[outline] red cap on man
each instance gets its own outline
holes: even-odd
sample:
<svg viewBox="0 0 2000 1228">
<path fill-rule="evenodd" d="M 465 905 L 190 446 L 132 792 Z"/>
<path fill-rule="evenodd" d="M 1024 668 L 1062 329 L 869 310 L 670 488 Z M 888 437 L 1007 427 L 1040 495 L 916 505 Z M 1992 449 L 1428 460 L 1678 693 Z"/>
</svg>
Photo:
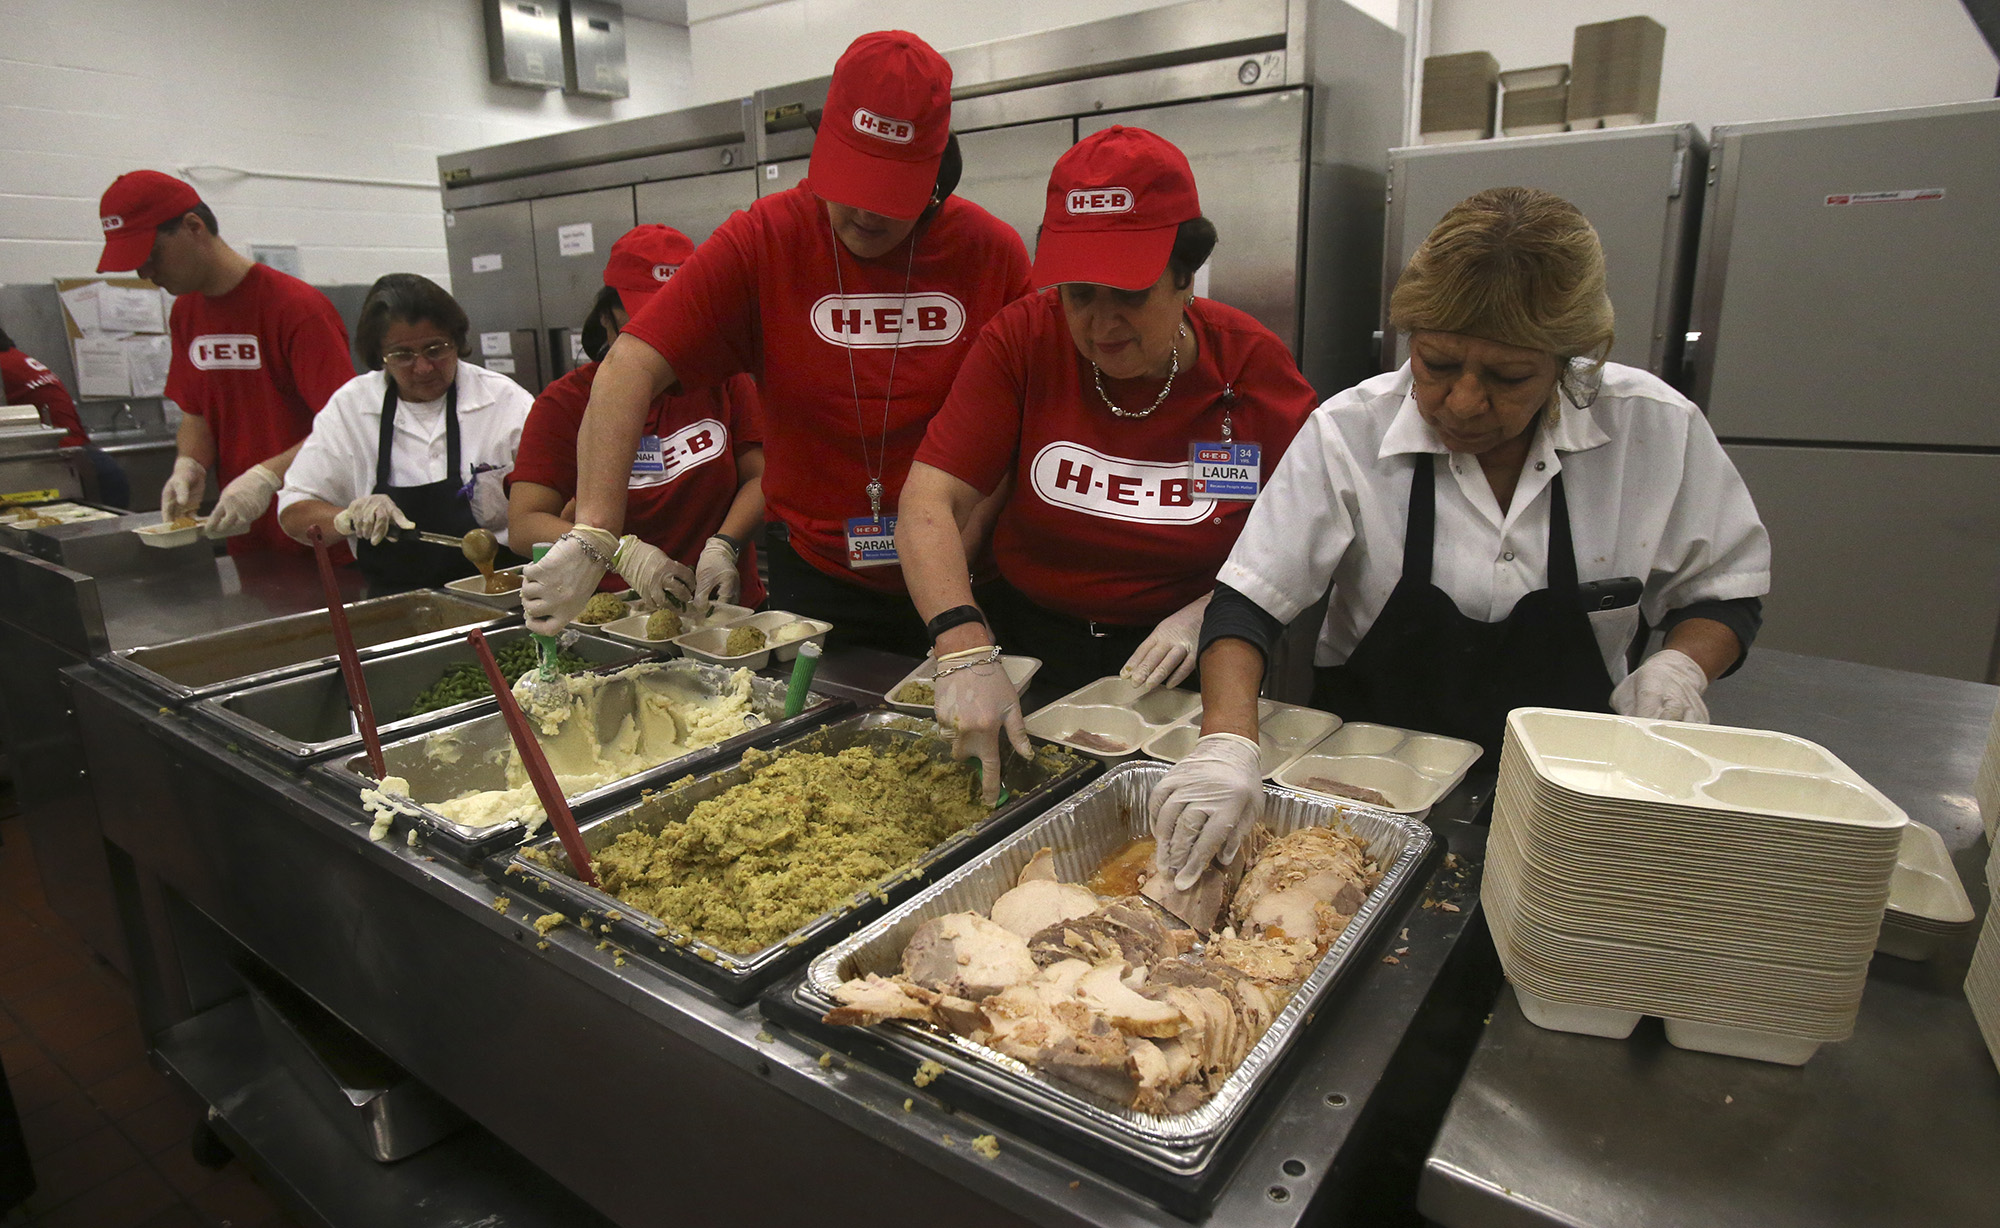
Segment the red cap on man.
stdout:
<svg viewBox="0 0 2000 1228">
<path fill-rule="evenodd" d="M 119 176 L 100 198 L 100 222 L 106 241 L 97 269 L 98 273 L 134 271 L 149 259 L 158 226 L 177 219 L 203 203 L 193 187 L 180 179 L 151 170 L 138 170 Z"/>
<path fill-rule="evenodd" d="M 1180 224 L 1201 216 L 1194 176 L 1185 155 L 1169 141 L 1142 129 L 1114 125 L 1077 143 L 1058 160 L 1051 174 L 1033 268 L 1035 288 L 1079 281 L 1134 291 L 1154 285 L 1165 270 Z"/>
<path fill-rule="evenodd" d="M 866 34 L 855 40 L 837 62 L 812 151 L 809 172 L 812 189 L 822 198 L 892 218 L 907 220 L 919 217 L 930 201 L 949 136 L 951 66 L 918 36 L 898 30 Z"/>
<path fill-rule="evenodd" d="M 604 284 L 616 289 L 628 316 L 636 316 L 652 295 L 661 289 L 693 252 L 695 246 L 688 237 L 676 229 L 661 224 L 643 224 L 628 231 L 611 246 L 603 277 Z"/>
</svg>

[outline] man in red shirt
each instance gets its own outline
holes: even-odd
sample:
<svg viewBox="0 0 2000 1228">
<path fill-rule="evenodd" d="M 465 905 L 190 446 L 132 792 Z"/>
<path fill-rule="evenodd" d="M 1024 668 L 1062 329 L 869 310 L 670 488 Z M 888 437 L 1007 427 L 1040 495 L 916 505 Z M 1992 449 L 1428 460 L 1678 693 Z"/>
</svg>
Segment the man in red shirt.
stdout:
<svg viewBox="0 0 2000 1228">
<path fill-rule="evenodd" d="M 661 393 L 651 404 L 630 475 L 626 527 L 682 569 L 694 568 L 693 598 L 755 606 L 765 599 L 751 536 L 762 520 L 764 504 L 758 481 L 764 467 L 756 384 L 748 375 L 738 375 L 694 394 Z M 523 430 L 514 467 L 510 474 L 510 548 L 525 555 L 537 543 L 555 540 L 574 526 L 560 513 L 577 489 L 577 440 L 599 364 L 594 360 L 561 377 L 538 395 Z M 606 288 L 592 312 L 613 338 L 677 272 L 695 248 L 684 234 L 666 225 L 648 224 L 631 229 L 611 246 L 604 275 Z M 603 582 L 617 590 L 632 586 L 656 602 L 663 595 L 646 578 L 614 575 Z"/>
<path fill-rule="evenodd" d="M 89 442 L 72 400 L 56 374 L 39 361 L 16 348 L 12 339 L 4 331 L 0 331 L 0 405 L 37 405 L 48 425 L 64 429 L 66 433 L 59 446 L 84 448 Z"/>
<path fill-rule="evenodd" d="M 220 240 L 214 214 L 188 183 L 144 169 L 121 176 L 104 193 L 99 210 L 106 241 L 98 272 L 135 272 L 177 296 L 169 323 L 173 349 L 165 395 L 182 409 L 176 465 L 160 496 L 163 521 L 196 512 L 208 472 L 214 468 L 223 490 L 204 526 L 211 535 L 228 536 L 231 554 L 260 550 L 297 552 L 305 549 L 284 534 L 270 508 L 286 471 L 327 397 L 354 376 L 343 322 L 325 295 L 295 278 L 253 262 Z"/>
<path fill-rule="evenodd" d="M 762 486 L 770 517 L 785 530 L 768 545 L 773 605 L 836 623 L 836 641 L 921 653 L 928 641 L 907 597 L 894 549 L 894 511 L 912 458 L 975 336 L 993 313 L 1028 289 L 1027 254 L 1014 230 L 977 206 L 949 195 L 957 177 L 949 150 L 950 68 L 922 39 L 894 31 L 864 35 L 843 54 L 833 75 L 807 181 L 730 217 L 628 325 L 597 373 L 579 442 L 577 523 L 528 574 L 522 592 L 530 626 L 546 632 L 576 616 L 608 567 L 624 574 L 631 548 L 613 535 L 624 523 L 630 470 L 649 404 L 667 389 L 700 390 L 747 371 L 761 380 L 766 463 Z"/>
</svg>

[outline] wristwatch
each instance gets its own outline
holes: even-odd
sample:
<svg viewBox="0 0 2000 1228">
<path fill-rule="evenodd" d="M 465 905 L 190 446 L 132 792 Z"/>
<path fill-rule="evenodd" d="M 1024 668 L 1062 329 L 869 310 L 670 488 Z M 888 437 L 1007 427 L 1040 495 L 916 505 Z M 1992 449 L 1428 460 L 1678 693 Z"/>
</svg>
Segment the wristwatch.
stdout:
<svg viewBox="0 0 2000 1228">
<path fill-rule="evenodd" d="M 976 606 L 967 604 L 953 607 L 942 612 L 926 623 L 927 636 L 934 643 L 946 631 L 958 626 L 976 622 L 982 624 L 986 624 L 986 620 L 982 611 Z"/>
<path fill-rule="evenodd" d="M 719 539 L 729 546 L 734 556 L 740 558 L 748 538 L 739 538 L 719 531 L 710 535 L 712 539 Z"/>
</svg>

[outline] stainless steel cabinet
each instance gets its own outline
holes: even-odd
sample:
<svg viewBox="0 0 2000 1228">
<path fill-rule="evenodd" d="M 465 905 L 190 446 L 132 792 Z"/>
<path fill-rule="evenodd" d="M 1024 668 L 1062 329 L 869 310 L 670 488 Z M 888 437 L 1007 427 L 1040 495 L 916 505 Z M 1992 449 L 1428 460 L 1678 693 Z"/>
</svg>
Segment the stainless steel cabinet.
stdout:
<svg viewBox="0 0 2000 1228">
<path fill-rule="evenodd" d="M 1762 646 L 1980 682 L 1994 681 L 1996 626 L 2000 626 L 2000 455 L 1743 444 L 1725 445 L 1754 497 L 1772 539 L 1773 587 L 1766 601 Z"/>
<path fill-rule="evenodd" d="M 1037 231 L 1043 216 L 1048 180 L 1054 164 L 1075 141 L 1075 120 L 1063 119 L 959 134 L 964 171 L 955 194 L 977 203 L 1016 229 L 1032 257 Z"/>
<path fill-rule="evenodd" d="M 1404 338 L 1392 336 L 1387 324 L 1389 295 L 1408 260 L 1446 211 L 1467 197 L 1490 187 L 1523 186 L 1548 190 L 1576 205 L 1595 227 L 1603 245 L 1617 328 L 1610 359 L 1650 371 L 1678 384 L 1707 149 L 1698 132 L 1689 123 L 1656 125 L 1391 150 L 1382 303 L 1385 366 L 1397 366 L 1407 357 Z"/>
<path fill-rule="evenodd" d="M 541 335 L 542 318 L 530 202 L 523 201 L 454 210 L 446 214 L 446 243 L 453 294 L 468 312 L 476 362 L 513 376 L 531 391 L 539 391 L 546 381 L 539 346 L 533 340 Z"/>
<path fill-rule="evenodd" d="M 804 157 L 763 164 L 757 170 L 757 188 L 759 197 L 773 195 L 796 186 L 806 178 L 809 167 L 810 157 Z"/>
<path fill-rule="evenodd" d="M 1296 354 L 1300 352 L 1300 271 L 1303 230 L 1298 207 L 1273 208 L 1272 201 L 1299 202 L 1305 194 L 1307 93 L 1302 89 L 1211 100 L 1078 119 L 1078 140 L 1116 124 L 1147 129 L 1172 142 L 1185 153 L 1195 174 L 1204 215 L 1214 221 L 1220 237 L 1209 267 L 1204 295 L 1249 313 L 1274 331 Z"/>
<path fill-rule="evenodd" d="M 543 328 L 551 330 L 580 327 L 603 283 L 602 276 L 611 245 L 635 224 L 633 189 L 622 187 L 538 199 L 531 202 Z"/>
<path fill-rule="evenodd" d="M 748 208 L 758 198 L 756 170 L 741 170 L 640 184 L 634 188 L 637 224 L 665 224 L 683 232 L 698 246 L 733 212 Z"/>
</svg>

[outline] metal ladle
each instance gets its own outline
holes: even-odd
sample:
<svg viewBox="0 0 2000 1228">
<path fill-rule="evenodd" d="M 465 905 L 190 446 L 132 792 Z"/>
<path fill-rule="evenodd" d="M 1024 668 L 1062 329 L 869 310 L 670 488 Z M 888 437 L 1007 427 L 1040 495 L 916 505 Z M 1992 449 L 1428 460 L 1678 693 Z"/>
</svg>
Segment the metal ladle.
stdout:
<svg viewBox="0 0 2000 1228">
<path fill-rule="evenodd" d="M 460 545 L 464 557 L 476 567 L 486 579 L 490 590 L 495 573 L 493 565 L 499 549 L 496 536 L 488 529 L 477 528 L 465 534 Z"/>
</svg>

